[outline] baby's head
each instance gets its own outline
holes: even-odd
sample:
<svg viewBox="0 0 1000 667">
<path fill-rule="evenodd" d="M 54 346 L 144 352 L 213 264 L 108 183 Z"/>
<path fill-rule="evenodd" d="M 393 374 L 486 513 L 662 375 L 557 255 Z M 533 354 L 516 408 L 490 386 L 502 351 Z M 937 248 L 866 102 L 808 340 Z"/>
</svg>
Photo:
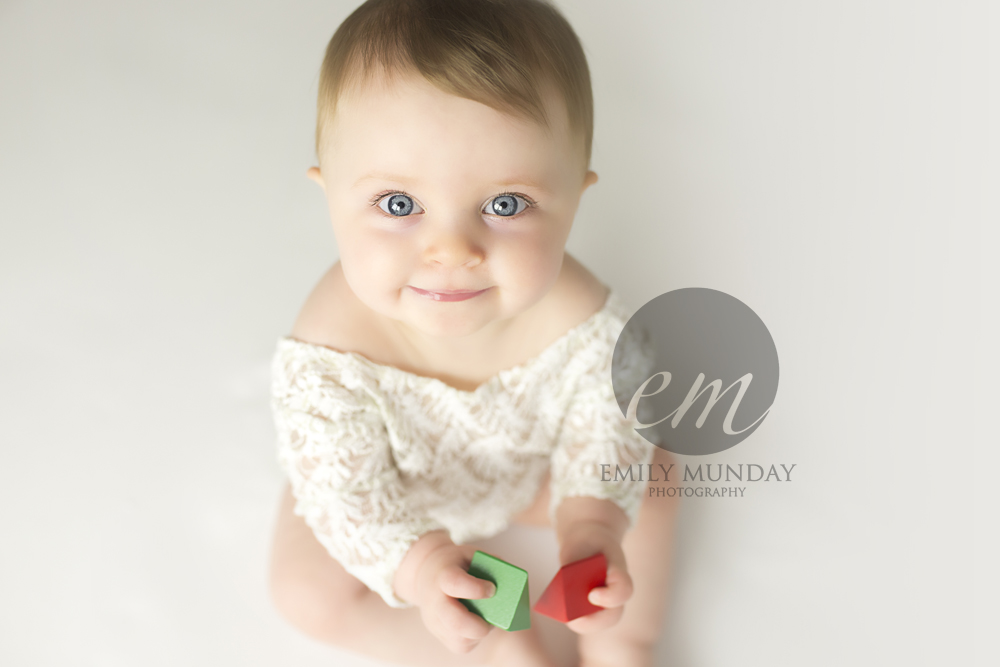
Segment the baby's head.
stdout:
<svg viewBox="0 0 1000 667">
<path fill-rule="evenodd" d="M 588 68 L 582 47 L 571 27 L 554 7 L 539 0 L 367 0 L 342 23 L 329 43 L 320 76 L 316 144 L 319 166 L 308 173 L 325 191 L 346 277 L 354 293 L 371 309 L 431 336 L 464 336 L 523 312 L 549 292 L 559 275 L 566 241 L 582 192 L 597 179 L 589 167 L 593 122 L 593 106 Z M 463 301 L 445 301 L 425 292 L 445 290 L 486 290 Z"/>
</svg>

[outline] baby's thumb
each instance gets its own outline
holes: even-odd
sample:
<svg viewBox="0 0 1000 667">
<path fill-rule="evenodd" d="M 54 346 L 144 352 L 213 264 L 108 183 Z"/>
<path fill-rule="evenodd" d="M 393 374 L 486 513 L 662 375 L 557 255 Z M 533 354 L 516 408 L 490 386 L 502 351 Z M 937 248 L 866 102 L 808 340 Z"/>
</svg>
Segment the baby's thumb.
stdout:
<svg viewBox="0 0 1000 667">
<path fill-rule="evenodd" d="M 442 580 L 442 589 L 444 593 L 452 597 L 468 599 L 479 599 L 492 597 L 496 591 L 496 587 L 493 582 L 473 576 L 459 567 L 450 568 Z"/>
<path fill-rule="evenodd" d="M 633 585 L 630 575 L 620 568 L 610 566 L 607 572 L 605 585 L 592 589 L 588 595 L 588 601 L 592 604 L 604 607 L 617 607 L 623 605 L 633 594 Z"/>
<path fill-rule="evenodd" d="M 481 582 L 480 589 L 483 593 L 478 597 L 483 598 L 489 598 L 496 594 L 496 585 L 492 582 L 485 580 L 480 579 L 479 581 Z"/>
</svg>

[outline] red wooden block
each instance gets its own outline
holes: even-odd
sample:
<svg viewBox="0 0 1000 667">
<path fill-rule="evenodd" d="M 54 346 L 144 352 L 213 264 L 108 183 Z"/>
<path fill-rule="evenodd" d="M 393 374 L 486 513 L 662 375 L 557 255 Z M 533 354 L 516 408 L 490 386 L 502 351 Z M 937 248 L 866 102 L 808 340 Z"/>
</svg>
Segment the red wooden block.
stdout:
<svg viewBox="0 0 1000 667">
<path fill-rule="evenodd" d="M 586 598 L 593 588 L 605 585 L 607 563 L 603 552 L 592 556 L 562 566 L 534 606 L 535 611 L 565 623 L 579 617 L 600 611 L 604 608 L 590 603 Z"/>
</svg>

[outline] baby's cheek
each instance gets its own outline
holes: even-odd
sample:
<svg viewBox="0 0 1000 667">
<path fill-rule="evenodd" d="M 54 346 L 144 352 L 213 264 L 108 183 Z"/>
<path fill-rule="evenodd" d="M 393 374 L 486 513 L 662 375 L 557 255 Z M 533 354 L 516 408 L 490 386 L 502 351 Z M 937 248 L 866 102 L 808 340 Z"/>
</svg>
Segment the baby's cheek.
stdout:
<svg viewBox="0 0 1000 667">
<path fill-rule="evenodd" d="M 393 299 L 396 292 L 407 284 L 407 280 L 402 271 L 404 262 L 396 258 L 389 248 L 376 248 L 370 247 L 357 247 L 341 251 L 341 260 L 344 267 L 345 277 L 354 292 L 367 303 L 389 305 L 381 302 Z"/>
<path fill-rule="evenodd" d="M 506 284 L 531 292 L 538 289 L 550 286 L 558 275 L 561 267 L 562 249 L 555 250 L 538 244 L 519 244 L 503 250 L 492 264 L 494 275 L 501 275 Z"/>
</svg>

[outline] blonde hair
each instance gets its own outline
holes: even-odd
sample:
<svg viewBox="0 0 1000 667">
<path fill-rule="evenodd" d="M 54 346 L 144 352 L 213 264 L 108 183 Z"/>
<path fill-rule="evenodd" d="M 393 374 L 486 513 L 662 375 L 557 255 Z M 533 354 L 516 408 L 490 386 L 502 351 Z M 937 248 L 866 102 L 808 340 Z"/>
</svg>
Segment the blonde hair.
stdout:
<svg viewBox="0 0 1000 667">
<path fill-rule="evenodd" d="M 546 128 L 551 128 L 539 90 L 544 83 L 552 83 L 565 103 L 571 133 L 583 139 L 584 163 L 589 169 L 593 130 L 593 100 L 589 71 L 583 48 L 573 29 L 555 6 L 546 0 L 367 0 L 342 22 L 328 44 L 319 77 L 315 147 L 318 160 L 324 128 L 334 116 L 338 98 L 347 86 L 360 84 L 379 73 L 393 75 L 416 71 L 444 92 L 485 104 L 503 113 L 532 120 Z"/>
</svg>

